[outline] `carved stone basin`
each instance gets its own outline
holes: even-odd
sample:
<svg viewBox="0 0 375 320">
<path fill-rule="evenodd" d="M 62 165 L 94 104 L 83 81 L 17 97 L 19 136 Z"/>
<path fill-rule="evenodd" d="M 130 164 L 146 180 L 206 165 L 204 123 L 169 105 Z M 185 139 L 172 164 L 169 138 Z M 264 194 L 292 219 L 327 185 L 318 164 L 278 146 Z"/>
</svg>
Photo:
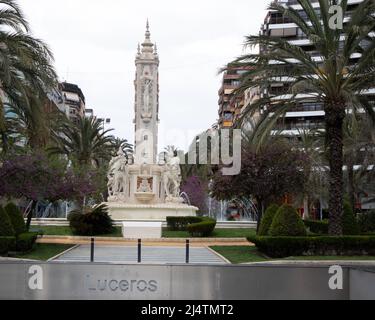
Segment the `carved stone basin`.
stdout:
<svg viewBox="0 0 375 320">
<path fill-rule="evenodd" d="M 135 195 L 138 201 L 145 203 L 149 203 L 154 199 L 155 195 L 154 193 L 150 192 L 136 192 Z"/>
</svg>

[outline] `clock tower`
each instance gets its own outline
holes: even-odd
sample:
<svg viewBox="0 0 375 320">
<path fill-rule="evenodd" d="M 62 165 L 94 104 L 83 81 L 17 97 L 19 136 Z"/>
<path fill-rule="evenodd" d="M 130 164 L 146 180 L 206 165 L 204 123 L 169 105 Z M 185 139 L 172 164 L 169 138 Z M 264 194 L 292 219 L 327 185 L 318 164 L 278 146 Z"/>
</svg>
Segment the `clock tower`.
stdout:
<svg viewBox="0 0 375 320">
<path fill-rule="evenodd" d="M 159 59 L 156 46 L 151 41 L 151 36 L 149 27 L 149 23 L 147 20 L 145 39 L 141 45 L 138 45 L 138 50 L 135 62 L 136 66 L 135 93 L 135 163 L 140 165 L 147 164 L 151 165 L 157 163 L 158 143 L 159 107 Z"/>
</svg>

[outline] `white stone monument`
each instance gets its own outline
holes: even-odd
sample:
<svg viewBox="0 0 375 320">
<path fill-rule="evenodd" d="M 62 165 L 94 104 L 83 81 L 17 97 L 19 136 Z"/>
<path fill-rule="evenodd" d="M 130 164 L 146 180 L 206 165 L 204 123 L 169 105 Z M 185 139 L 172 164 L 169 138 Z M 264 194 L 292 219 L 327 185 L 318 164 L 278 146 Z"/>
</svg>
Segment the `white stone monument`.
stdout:
<svg viewBox="0 0 375 320">
<path fill-rule="evenodd" d="M 195 216 L 198 208 L 184 204 L 180 194 L 181 172 L 179 159 L 173 150 L 169 150 L 163 160 L 157 158 L 158 146 L 159 102 L 159 59 L 156 47 L 150 40 L 149 25 L 147 21 L 145 41 L 138 48 L 135 64 L 136 70 L 135 89 L 136 93 L 135 106 L 135 156 L 128 158 L 121 149 L 111 161 L 108 177 L 109 198 L 107 203 L 111 217 L 116 221 L 165 221 L 167 216 Z"/>
</svg>

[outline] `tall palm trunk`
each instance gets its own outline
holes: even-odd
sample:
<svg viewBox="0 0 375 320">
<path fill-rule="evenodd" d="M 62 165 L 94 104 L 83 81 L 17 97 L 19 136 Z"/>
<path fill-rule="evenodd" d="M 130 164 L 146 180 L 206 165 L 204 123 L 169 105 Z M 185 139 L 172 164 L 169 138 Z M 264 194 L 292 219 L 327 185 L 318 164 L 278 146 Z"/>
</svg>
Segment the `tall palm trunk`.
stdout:
<svg viewBox="0 0 375 320">
<path fill-rule="evenodd" d="M 343 126 L 345 115 L 345 108 L 342 103 L 330 105 L 326 108 L 326 123 L 327 139 L 330 165 L 329 184 L 329 235 L 342 235 L 343 231 L 342 221 L 343 211 L 343 195 L 344 189 L 343 166 L 344 162 L 343 149 Z"/>
<path fill-rule="evenodd" d="M 348 162 L 348 190 L 350 202 L 353 212 L 356 212 L 356 206 L 355 187 L 354 168 L 354 164 L 351 160 L 349 161 Z"/>
</svg>

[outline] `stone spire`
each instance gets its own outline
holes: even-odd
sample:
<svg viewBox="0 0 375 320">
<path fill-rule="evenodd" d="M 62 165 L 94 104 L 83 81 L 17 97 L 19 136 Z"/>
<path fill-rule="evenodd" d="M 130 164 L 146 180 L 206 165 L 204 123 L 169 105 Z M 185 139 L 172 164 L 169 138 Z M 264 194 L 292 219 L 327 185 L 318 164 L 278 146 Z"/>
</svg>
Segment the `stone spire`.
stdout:
<svg viewBox="0 0 375 320">
<path fill-rule="evenodd" d="M 150 34 L 149 25 L 149 21 L 147 17 L 146 28 L 146 32 L 145 37 L 146 35 L 146 39 L 150 39 Z"/>
<path fill-rule="evenodd" d="M 154 50 L 153 49 L 154 46 L 152 42 L 151 41 L 151 35 L 150 30 L 149 21 L 147 18 L 146 28 L 145 39 L 143 43 L 142 44 L 142 53 L 153 53 Z"/>
</svg>

